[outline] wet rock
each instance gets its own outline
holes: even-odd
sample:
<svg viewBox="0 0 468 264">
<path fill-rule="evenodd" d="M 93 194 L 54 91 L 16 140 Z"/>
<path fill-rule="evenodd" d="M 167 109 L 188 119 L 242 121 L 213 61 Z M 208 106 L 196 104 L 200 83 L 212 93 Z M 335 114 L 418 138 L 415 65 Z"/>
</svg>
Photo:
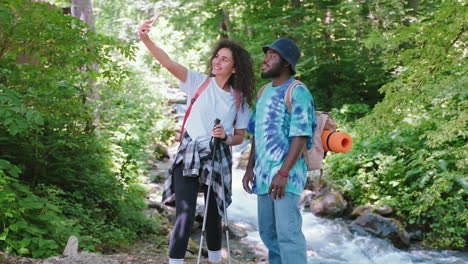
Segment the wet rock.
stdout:
<svg viewBox="0 0 468 264">
<path fill-rule="evenodd" d="M 168 152 L 167 148 L 160 144 L 155 144 L 154 151 L 155 157 L 159 160 L 169 159 L 170 158 Z"/>
<path fill-rule="evenodd" d="M 199 244 L 195 243 L 190 237 L 187 249 L 186 258 L 190 258 L 192 257 L 187 257 L 187 253 L 188 255 L 189 253 L 196 258 L 198 254 L 199 246 Z M 205 238 L 204 243 L 202 250 L 202 256 L 208 257 L 208 253 L 206 249 L 206 240 Z"/>
<path fill-rule="evenodd" d="M 247 232 L 244 227 L 236 223 L 230 223 L 228 226 L 230 237 L 236 239 L 240 239 L 248 236 Z"/>
<path fill-rule="evenodd" d="M 375 212 L 380 215 L 384 216 L 392 214 L 394 211 L 392 207 L 388 205 L 383 205 L 375 209 Z"/>
<path fill-rule="evenodd" d="M 352 211 L 351 215 L 357 217 L 363 215 L 367 213 L 375 213 L 384 216 L 389 215 L 393 213 L 393 208 L 387 205 L 383 205 L 379 207 L 374 206 L 370 205 L 361 205 L 363 206 L 359 206 Z"/>
<path fill-rule="evenodd" d="M 148 207 L 149 208 L 153 208 L 158 209 L 158 211 L 162 210 L 163 209 L 161 205 L 162 204 L 158 202 L 153 200 L 147 200 L 146 203 Z"/>
<path fill-rule="evenodd" d="M 318 193 L 320 192 L 324 192 L 325 189 L 329 189 L 328 185 L 327 184 L 323 179 L 323 171 L 318 170 L 314 170 L 312 171 L 308 171 L 307 174 L 307 178 L 306 182 L 305 189 L 311 190 Z"/>
<path fill-rule="evenodd" d="M 316 193 L 310 190 L 304 190 L 302 193 L 302 194 L 299 201 L 299 206 L 303 208 L 308 208 L 310 205 L 313 198 L 316 194 Z"/>
<path fill-rule="evenodd" d="M 167 177 L 168 173 L 164 171 L 160 170 L 150 170 L 150 176 L 149 178 L 150 182 L 158 184 L 164 184 L 165 181 Z"/>
<path fill-rule="evenodd" d="M 309 171 L 308 173 L 308 177 L 306 179 L 306 183 L 304 189 L 307 190 L 313 190 L 314 188 L 314 183 L 312 179 L 309 175 Z"/>
<path fill-rule="evenodd" d="M 167 218 L 171 223 L 175 223 L 176 215 L 176 211 L 175 207 L 168 206 L 164 206 L 164 209 L 166 213 Z"/>
<path fill-rule="evenodd" d="M 370 234 L 382 238 L 386 238 L 390 240 L 394 245 L 396 247 L 400 249 L 407 249 L 410 245 L 410 240 L 408 234 L 402 225 L 398 220 L 392 218 L 388 218 L 381 216 L 377 214 L 370 213 L 366 213 L 359 217 L 350 224 L 350 230 L 363 235 Z"/>
<path fill-rule="evenodd" d="M 424 237 L 424 235 L 423 231 L 419 230 L 415 230 L 411 232 L 409 232 L 410 239 L 413 241 L 422 241 Z"/>
<path fill-rule="evenodd" d="M 202 228 L 202 223 L 198 222 L 199 221 L 194 221 L 193 226 L 192 224 L 191 232 L 194 233 L 201 232 Z"/>
<path fill-rule="evenodd" d="M 237 168 L 245 170 L 247 166 L 250 155 L 250 149 L 243 152 L 242 153 L 238 161 L 238 163 Z"/>
<path fill-rule="evenodd" d="M 373 206 L 369 205 L 362 205 L 357 207 L 352 211 L 351 215 L 356 217 L 369 213 L 371 213 L 373 209 Z"/>
<path fill-rule="evenodd" d="M 311 212 L 315 214 L 316 216 L 325 217 L 331 218 L 341 216 L 347 207 L 347 203 L 339 192 L 334 191 L 321 194 L 318 196 L 311 202 L 310 206 Z"/>
<path fill-rule="evenodd" d="M 168 103 L 171 104 L 186 104 L 187 101 L 186 98 L 172 98 L 168 100 Z"/>
<path fill-rule="evenodd" d="M 150 183 L 146 183 L 145 186 L 147 192 L 149 197 L 150 196 L 156 194 L 162 193 L 164 190 L 164 186 L 162 184 Z"/>
</svg>

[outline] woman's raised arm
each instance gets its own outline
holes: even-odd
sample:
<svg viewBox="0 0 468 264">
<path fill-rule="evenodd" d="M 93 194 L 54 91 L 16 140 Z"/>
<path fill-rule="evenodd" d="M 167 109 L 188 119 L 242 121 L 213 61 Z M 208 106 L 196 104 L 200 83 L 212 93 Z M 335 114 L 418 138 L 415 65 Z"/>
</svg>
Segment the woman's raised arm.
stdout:
<svg viewBox="0 0 468 264">
<path fill-rule="evenodd" d="M 148 34 L 151 29 L 152 25 L 157 21 L 160 15 L 157 15 L 151 19 L 144 22 L 139 26 L 138 33 L 139 37 L 151 53 L 160 63 L 164 67 L 172 74 L 178 79 L 183 82 L 186 82 L 188 72 L 187 68 L 179 64 L 171 59 L 164 50 L 163 50 L 153 42 L 150 38 Z"/>
</svg>

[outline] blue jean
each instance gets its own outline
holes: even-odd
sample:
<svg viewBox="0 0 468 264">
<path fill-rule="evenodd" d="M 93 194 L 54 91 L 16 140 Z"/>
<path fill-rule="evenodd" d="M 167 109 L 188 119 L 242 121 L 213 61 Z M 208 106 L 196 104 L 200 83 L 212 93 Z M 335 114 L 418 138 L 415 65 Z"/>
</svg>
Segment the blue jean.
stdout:
<svg viewBox="0 0 468 264">
<path fill-rule="evenodd" d="M 299 206 L 299 196 L 291 193 L 286 193 L 283 199 L 274 200 L 268 195 L 258 195 L 258 220 L 260 235 L 263 242 L 268 249 L 269 259 L 270 264 L 307 264 L 306 245 L 306 241 L 302 229 L 302 217 Z"/>
</svg>

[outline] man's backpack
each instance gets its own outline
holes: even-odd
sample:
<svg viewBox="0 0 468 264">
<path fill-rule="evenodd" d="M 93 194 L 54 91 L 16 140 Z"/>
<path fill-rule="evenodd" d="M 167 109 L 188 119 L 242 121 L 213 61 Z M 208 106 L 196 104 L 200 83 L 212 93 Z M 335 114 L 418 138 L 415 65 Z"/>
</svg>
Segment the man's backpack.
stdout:
<svg viewBox="0 0 468 264">
<path fill-rule="evenodd" d="M 316 126 L 314 135 L 312 141 L 312 148 L 308 150 L 304 150 L 303 154 L 309 171 L 312 170 L 317 170 L 322 168 L 323 159 L 325 158 L 327 151 L 346 153 L 352 148 L 352 139 L 348 134 L 336 131 L 336 124 L 332 116 L 327 112 L 316 111 Z M 285 94 L 285 103 L 289 112 L 291 112 L 291 98 L 293 89 L 295 86 L 300 84 L 305 86 L 301 81 L 295 80 L 289 85 Z M 265 89 L 271 83 L 268 83 L 261 88 L 257 96 L 257 101 L 259 100 Z"/>
</svg>

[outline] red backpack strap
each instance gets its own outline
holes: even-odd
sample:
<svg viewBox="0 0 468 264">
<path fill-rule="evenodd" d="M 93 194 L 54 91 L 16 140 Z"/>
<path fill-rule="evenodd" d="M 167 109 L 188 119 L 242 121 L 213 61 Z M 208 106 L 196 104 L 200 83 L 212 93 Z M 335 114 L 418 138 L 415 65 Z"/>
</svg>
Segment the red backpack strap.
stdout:
<svg viewBox="0 0 468 264">
<path fill-rule="evenodd" d="M 285 94 L 285 103 L 288 109 L 288 112 L 291 112 L 292 105 L 291 101 L 293 88 L 297 85 L 304 85 L 301 81 L 297 80 L 296 80 L 292 82 L 288 87 Z"/>
<path fill-rule="evenodd" d="M 240 109 L 241 105 L 241 95 L 239 91 L 238 90 L 234 90 L 234 95 L 235 99 L 237 112 Z"/>
<path fill-rule="evenodd" d="M 179 142 L 180 140 L 181 142 L 184 131 L 186 121 L 188 117 L 189 116 L 193 105 L 202 92 L 205 90 L 209 83 L 211 79 L 212 78 L 208 77 L 206 79 L 201 85 L 198 89 L 194 96 L 191 100 L 191 102 L 185 114 L 181 129 L 179 137 Z"/>
<path fill-rule="evenodd" d="M 234 125 L 236 122 L 238 113 L 240 109 L 241 105 L 241 95 L 239 91 L 235 90 L 234 89 L 234 94 L 236 106 L 236 113 L 234 121 Z"/>
</svg>

